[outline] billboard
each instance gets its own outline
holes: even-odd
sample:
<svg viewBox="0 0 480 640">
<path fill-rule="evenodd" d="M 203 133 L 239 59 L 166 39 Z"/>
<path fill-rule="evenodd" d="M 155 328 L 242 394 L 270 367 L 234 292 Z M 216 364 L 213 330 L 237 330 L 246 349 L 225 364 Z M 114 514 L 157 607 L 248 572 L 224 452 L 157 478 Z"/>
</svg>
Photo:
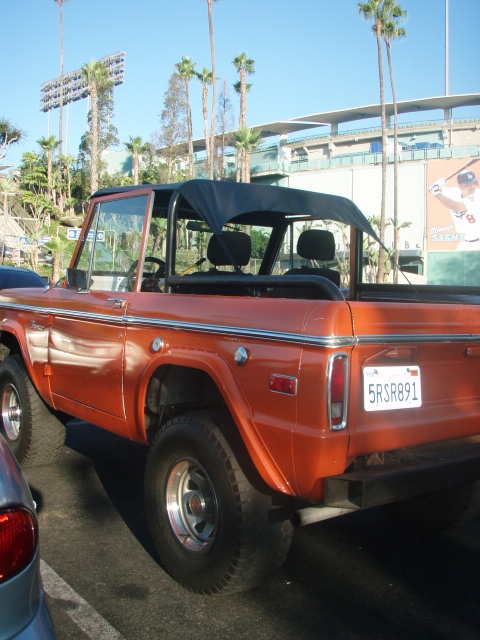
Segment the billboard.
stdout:
<svg viewBox="0 0 480 640">
<path fill-rule="evenodd" d="M 460 286 L 480 285 L 480 193 L 477 176 L 480 165 L 475 166 L 479 159 L 474 159 L 467 162 L 463 159 L 431 160 L 427 166 L 427 222 L 428 284 Z"/>
<path fill-rule="evenodd" d="M 465 164 L 465 160 L 443 159 L 445 160 L 431 160 L 427 165 L 427 251 L 480 251 L 480 191 L 478 187 L 478 180 L 475 166 L 479 159 L 473 159 Z"/>
</svg>

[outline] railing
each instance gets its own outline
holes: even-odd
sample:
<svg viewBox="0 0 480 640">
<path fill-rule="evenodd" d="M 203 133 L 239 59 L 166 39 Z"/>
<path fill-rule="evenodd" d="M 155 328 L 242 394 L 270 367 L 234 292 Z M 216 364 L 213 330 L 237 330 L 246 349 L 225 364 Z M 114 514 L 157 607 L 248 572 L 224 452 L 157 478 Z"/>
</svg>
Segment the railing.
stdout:
<svg viewBox="0 0 480 640">
<path fill-rule="evenodd" d="M 287 140 L 289 145 L 304 142 L 308 142 L 313 140 L 344 136 L 363 136 L 382 131 L 379 126 L 370 128 L 346 130 L 333 135 L 330 133 L 324 133 L 312 136 L 306 136 Z M 463 118 L 461 119 L 455 119 L 451 122 L 447 122 L 443 119 L 439 120 L 424 121 L 404 123 L 399 123 L 398 127 L 400 130 L 413 128 L 418 129 L 427 129 L 433 127 L 445 127 L 449 128 L 458 124 L 471 123 L 479 123 L 479 118 Z M 393 120 L 388 128 L 389 131 L 393 131 Z"/>
<path fill-rule="evenodd" d="M 382 153 L 354 153 L 349 155 L 335 156 L 331 158 L 315 159 L 301 158 L 288 163 L 275 160 L 252 164 L 250 168 L 251 174 L 266 173 L 294 173 L 302 171 L 309 171 L 361 165 L 382 164 Z M 469 146 L 442 148 L 431 148 L 403 151 L 397 155 L 400 163 L 433 159 L 480 157 L 480 145 L 467 145 Z M 395 155 L 391 152 L 388 156 L 388 162 L 393 164 Z"/>
</svg>

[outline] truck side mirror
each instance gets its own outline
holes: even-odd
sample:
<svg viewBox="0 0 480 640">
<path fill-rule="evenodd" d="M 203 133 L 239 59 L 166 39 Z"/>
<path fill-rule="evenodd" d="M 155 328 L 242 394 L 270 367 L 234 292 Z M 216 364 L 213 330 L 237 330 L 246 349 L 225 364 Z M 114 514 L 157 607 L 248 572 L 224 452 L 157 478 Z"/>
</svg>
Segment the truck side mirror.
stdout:
<svg viewBox="0 0 480 640">
<path fill-rule="evenodd" d="M 74 288 L 78 290 L 87 290 L 87 274 L 85 270 L 74 268 L 66 268 L 66 275 L 67 287 Z"/>
</svg>

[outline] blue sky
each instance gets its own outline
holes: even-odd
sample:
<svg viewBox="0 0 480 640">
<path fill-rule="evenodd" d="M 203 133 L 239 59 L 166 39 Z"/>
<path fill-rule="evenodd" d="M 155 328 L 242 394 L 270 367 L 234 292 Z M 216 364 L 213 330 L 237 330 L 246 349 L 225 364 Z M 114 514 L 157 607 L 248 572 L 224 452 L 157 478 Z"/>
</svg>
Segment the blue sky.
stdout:
<svg viewBox="0 0 480 640">
<path fill-rule="evenodd" d="M 254 84 L 248 96 L 248 122 L 250 126 L 320 112 L 377 103 L 379 99 L 376 43 L 368 25 L 358 16 L 356 0 L 219 0 L 213 7 L 217 72 L 220 81 L 226 80 L 231 88 L 238 78 L 232 60 L 241 51 L 255 60 L 255 74 L 248 80 Z M 64 0 L 63 17 L 64 26 L 65 72 L 72 71 L 91 61 L 119 51 L 126 51 L 125 83 L 114 90 L 115 113 L 113 122 L 118 129 L 122 149 L 130 134 L 150 141 L 152 133 L 160 128 L 160 114 L 169 78 L 181 56 L 191 56 L 199 69 L 211 66 L 206 0 Z M 17 164 L 23 151 L 39 151 L 36 139 L 47 135 L 47 115 L 39 110 L 41 84 L 59 75 L 59 10 L 54 0 L 13 0 L 2 3 L 3 26 L 0 46 L 2 65 L 2 96 L 0 114 L 25 131 L 27 137 L 6 155 L 8 164 Z M 407 38 L 393 46 L 393 54 L 397 99 L 402 100 L 441 95 L 445 93 L 445 0 L 400 0 L 400 4 L 408 11 Z M 450 0 L 449 43 L 450 94 L 480 92 L 480 2 L 476 0 Z M 70 105 L 68 152 L 75 154 L 86 123 L 86 100 Z M 191 90 L 194 137 L 203 137 L 200 82 L 192 81 Z M 480 116 L 480 106 L 455 112 L 456 117 Z M 51 133 L 58 135 L 58 109 L 51 114 Z M 238 98 L 232 87 L 231 96 L 236 121 L 238 117 Z M 442 114 L 433 112 L 430 119 L 439 119 Z"/>
</svg>

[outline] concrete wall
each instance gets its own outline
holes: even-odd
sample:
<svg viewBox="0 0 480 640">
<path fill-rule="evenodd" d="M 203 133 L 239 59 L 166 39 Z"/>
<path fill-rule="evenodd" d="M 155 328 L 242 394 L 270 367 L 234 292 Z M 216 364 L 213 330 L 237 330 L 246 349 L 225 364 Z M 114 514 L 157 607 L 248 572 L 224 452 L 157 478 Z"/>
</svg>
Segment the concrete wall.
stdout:
<svg viewBox="0 0 480 640">
<path fill-rule="evenodd" d="M 304 189 L 343 196 L 353 200 L 367 217 L 379 217 L 381 209 L 381 165 L 353 167 L 291 174 L 282 184 L 294 188 Z M 410 227 L 400 230 L 400 249 L 405 250 L 425 250 L 424 242 L 426 223 L 426 196 L 427 188 L 426 181 L 425 162 L 398 165 L 398 215 L 399 223 L 410 223 Z M 393 167 L 389 165 L 387 174 L 386 219 L 393 218 Z M 386 231 L 386 247 L 393 247 L 393 230 L 391 224 Z"/>
</svg>

